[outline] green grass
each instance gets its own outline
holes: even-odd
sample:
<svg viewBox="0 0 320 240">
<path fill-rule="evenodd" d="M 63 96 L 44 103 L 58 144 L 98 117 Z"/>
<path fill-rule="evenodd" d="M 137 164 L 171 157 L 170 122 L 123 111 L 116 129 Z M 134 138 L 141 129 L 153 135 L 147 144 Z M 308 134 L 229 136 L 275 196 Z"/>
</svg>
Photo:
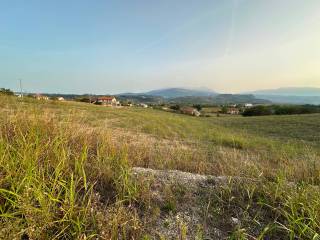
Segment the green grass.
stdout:
<svg viewBox="0 0 320 240">
<path fill-rule="evenodd" d="M 238 130 L 254 135 L 258 135 L 266 138 L 277 139 L 283 141 L 295 141 L 312 145 L 318 147 L 320 146 L 320 114 L 311 114 L 307 115 L 279 116 L 250 117 L 228 118 L 221 122 L 223 126 L 231 129 Z"/>
<path fill-rule="evenodd" d="M 90 125 L 96 126 L 101 124 L 105 120 L 109 121 L 112 126 L 124 128 L 134 131 L 147 133 L 163 138 L 182 138 L 192 140 L 201 140 L 206 141 L 210 140 L 211 133 L 219 131 L 223 134 L 235 135 L 243 135 L 251 137 L 262 137 L 271 140 L 305 142 L 319 146 L 320 138 L 320 134 L 316 134 L 320 131 L 320 114 L 301 115 L 291 116 L 270 116 L 245 118 L 240 116 L 229 116 L 205 118 L 195 118 L 180 114 L 174 114 L 158 110 L 135 108 L 114 109 L 80 103 L 52 103 L 35 101 L 37 105 L 33 106 L 34 100 L 30 99 L 25 103 L 21 103 L 34 110 L 39 110 L 43 109 L 53 111 L 59 118 L 64 116 L 77 118 L 78 122 L 84 122 Z M 16 101 L 12 100 L 14 103 L 6 105 L 12 108 L 18 108 L 22 106 L 14 106 Z"/>
<path fill-rule="evenodd" d="M 256 239 L 264 239 L 258 236 L 282 236 L 289 239 L 317 239 L 320 221 L 319 205 L 320 159 L 320 114 L 292 116 L 273 116 L 245 118 L 240 116 L 200 118 L 150 109 L 134 108 L 120 108 L 116 109 L 75 102 L 64 102 L 38 101 L 26 98 L 0 97 L 0 239 L 19 238 L 25 235 L 33 239 L 86 239 L 95 238 L 116 239 L 120 236 L 137 239 L 145 235 L 143 222 L 137 212 L 137 208 L 145 203 L 148 193 L 148 189 L 131 178 L 131 166 L 139 166 L 160 169 L 176 169 L 202 174 L 237 176 L 259 180 L 257 184 L 233 184 L 214 193 L 208 201 L 217 203 L 210 211 L 214 214 L 239 214 L 244 226 L 229 233 L 236 239 L 247 238 L 254 233 Z M 168 200 L 167 210 L 173 209 L 174 197 Z M 298 184 L 293 189 L 289 183 Z"/>
<path fill-rule="evenodd" d="M 279 178 L 274 182 L 263 180 L 254 183 L 250 182 L 236 181 L 231 180 L 229 185 L 220 187 L 219 191 L 214 191 L 210 198 L 213 203 L 210 208 L 211 213 L 222 218 L 227 218 L 235 217 L 240 220 L 240 225 L 235 227 L 232 236 L 236 239 L 249 239 L 253 238 L 252 234 L 255 233 L 254 239 L 263 239 L 267 238 L 272 239 L 320 239 L 320 227 L 319 223 L 320 214 L 319 210 L 320 204 L 320 191 L 319 186 L 314 186 L 306 184 L 300 184 L 296 186 L 291 186 L 283 179 Z"/>
</svg>

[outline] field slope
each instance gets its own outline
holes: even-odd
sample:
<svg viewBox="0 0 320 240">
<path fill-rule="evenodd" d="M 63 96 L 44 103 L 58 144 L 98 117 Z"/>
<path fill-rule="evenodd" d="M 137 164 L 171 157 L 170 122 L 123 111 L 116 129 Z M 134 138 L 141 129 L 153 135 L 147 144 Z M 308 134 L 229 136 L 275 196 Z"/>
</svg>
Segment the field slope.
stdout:
<svg viewBox="0 0 320 240">
<path fill-rule="evenodd" d="M 135 177 L 131 167 L 139 167 L 163 170 L 179 170 L 190 173 L 230 177 L 226 184 L 201 197 L 194 207 L 205 206 L 199 213 L 203 222 L 198 222 L 199 227 L 196 231 L 186 223 L 173 224 L 177 229 L 170 233 L 181 239 L 210 237 L 216 227 L 234 239 L 261 239 L 268 237 L 274 239 L 317 239 L 320 228 L 320 195 L 318 186 L 320 178 L 320 114 L 292 116 L 274 116 L 245 118 L 240 116 L 199 118 L 152 109 L 132 108 L 109 108 L 82 103 L 70 102 L 38 101 L 26 98 L 22 100 L 17 98 L 0 96 L 0 229 L 0 238 L 61 239 L 125 239 L 150 239 L 167 237 L 166 232 L 153 232 L 151 227 L 157 224 L 156 219 L 179 214 L 177 203 L 188 199 L 188 189 L 176 182 L 156 192 L 163 197 L 154 198 L 155 191 L 151 176 Z M 249 179 L 250 184 L 235 179 Z M 236 224 L 230 224 L 229 219 L 237 219 Z"/>
</svg>

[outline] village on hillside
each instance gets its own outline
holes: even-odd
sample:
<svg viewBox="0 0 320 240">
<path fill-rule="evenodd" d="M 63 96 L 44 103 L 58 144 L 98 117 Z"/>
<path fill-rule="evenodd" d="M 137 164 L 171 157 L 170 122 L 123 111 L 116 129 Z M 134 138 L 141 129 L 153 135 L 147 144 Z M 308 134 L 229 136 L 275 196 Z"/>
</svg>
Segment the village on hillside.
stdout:
<svg viewBox="0 0 320 240">
<path fill-rule="evenodd" d="M 15 93 L 9 89 L 1 88 L 0 93 L 2 95 L 11 95 L 20 98 L 35 99 L 39 101 L 73 102 L 76 102 L 104 107 L 108 107 L 116 109 L 133 107 L 158 110 L 172 113 L 192 116 L 197 117 L 212 117 L 235 116 L 241 115 L 246 117 L 250 116 L 281 115 L 303 114 L 320 113 L 320 106 L 308 104 L 301 105 L 289 104 L 277 104 L 265 100 L 252 97 L 252 95 L 222 94 L 218 95 L 214 98 L 210 97 L 191 97 L 166 98 L 150 95 L 132 95 L 128 94 L 112 95 L 91 95 L 59 94 L 51 94 Z M 253 102 L 244 102 L 251 99 Z"/>
<path fill-rule="evenodd" d="M 186 104 L 165 103 L 161 103 L 157 104 L 138 101 L 132 101 L 129 99 L 117 99 L 116 96 L 85 96 L 69 98 L 56 94 L 52 95 L 40 94 L 28 94 L 18 93 L 14 94 L 11 90 L 7 89 L 2 89 L 1 93 L 8 95 L 14 95 L 19 98 L 28 98 L 35 99 L 39 101 L 55 101 L 64 102 L 73 101 L 96 105 L 106 107 L 118 108 L 129 107 L 150 108 L 174 113 L 178 113 L 198 117 L 206 117 L 226 115 L 238 115 L 242 114 L 244 110 L 252 107 L 256 105 L 251 103 L 239 104 L 227 104 L 207 105 L 184 103 Z"/>
</svg>

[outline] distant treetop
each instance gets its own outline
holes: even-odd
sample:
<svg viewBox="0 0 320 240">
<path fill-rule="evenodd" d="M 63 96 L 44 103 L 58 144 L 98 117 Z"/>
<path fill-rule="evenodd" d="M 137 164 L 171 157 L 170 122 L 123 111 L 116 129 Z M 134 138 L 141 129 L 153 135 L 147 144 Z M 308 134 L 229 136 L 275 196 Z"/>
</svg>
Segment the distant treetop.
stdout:
<svg viewBox="0 0 320 240">
<path fill-rule="evenodd" d="M 0 88 L 0 94 L 9 95 L 14 95 L 14 92 L 9 89 L 4 88 Z"/>
</svg>

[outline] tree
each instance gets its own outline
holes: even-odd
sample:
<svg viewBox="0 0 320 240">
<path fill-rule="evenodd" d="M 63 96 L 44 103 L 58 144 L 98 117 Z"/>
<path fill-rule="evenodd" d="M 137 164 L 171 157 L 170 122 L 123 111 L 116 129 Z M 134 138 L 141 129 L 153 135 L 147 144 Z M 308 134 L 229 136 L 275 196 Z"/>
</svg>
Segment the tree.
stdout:
<svg viewBox="0 0 320 240">
<path fill-rule="evenodd" d="M 180 105 L 173 105 L 169 107 L 171 108 L 170 109 L 177 111 L 181 110 L 180 109 Z"/>
<path fill-rule="evenodd" d="M 81 98 L 77 98 L 76 101 L 88 103 L 90 103 L 90 98 L 88 97 L 79 97 Z"/>
<path fill-rule="evenodd" d="M 221 113 L 226 114 L 228 113 L 228 107 L 227 106 L 223 106 L 221 109 Z"/>
<path fill-rule="evenodd" d="M 58 101 L 58 97 L 54 96 L 50 98 L 52 99 L 50 100 L 57 101 Z"/>
<path fill-rule="evenodd" d="M 3 88 L 0 89 L 0 94 L 7 95 L 12 95 L 10 96 L 14 95 L 14 92 L 9 89 Z"/>
<path fill-rule="evenodd" d="M 272 105 L 270 106 L 256 106 L 245 110 L 242 114 L 244 116 L 254 116 L 273 115 L 283 115 L 302 114 L 319 113 L 320 111 L 320 107 L 315 105 Z"/>
<path fill-rule="evenodd" d="M 258 116 L 271 115 L 273 114 L 273 110 L 272 107 L 268 106 L 264 106 L 260 105 L 262 106 L 256 106 L 249 108 L 248 108 L 241 114 L 244 116 Z"/>
<path fill-rule="evenodd" d="M 196 104 L 192 106 L 197 109 L 199 111 L 203 110 L 202 109 L 202 106 L 200 104 Z"/>
</svg>

